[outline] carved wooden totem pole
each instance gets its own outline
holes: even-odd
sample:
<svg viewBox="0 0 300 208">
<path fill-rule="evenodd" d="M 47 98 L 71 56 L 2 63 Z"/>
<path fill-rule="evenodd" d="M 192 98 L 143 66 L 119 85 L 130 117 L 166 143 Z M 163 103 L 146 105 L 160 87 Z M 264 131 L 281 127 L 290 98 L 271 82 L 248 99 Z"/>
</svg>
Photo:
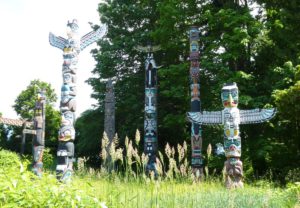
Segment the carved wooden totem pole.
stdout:
<svg viewBox="0 0 300 208">
<path fill-rule="evenodd" d="M 42 161 L 44 148 L 45 146 L 45 125 L 46 105 L 46 100 L 45 91 L 41 89 L 38 93 L 37 101 L 36 102 L 34 112 L 34 126 L 35 132 L 32 144 L 33 146 L 33 167 L 32 169 L 35 174 L 40 177 L 42 176 L 42 171 L 43 163 Z"/>
<path fill-rule="evenodd" d="M 199 67 L 199 47 L 198 43 L 199 39 L 199 31 L 197 27 L 191 27 L 189 32 L 190 40 L 190 59 L 191 63 L 190 70 L 190 79 L 191 101 L 191 112 L 200 112 L 201 108 L 200 94 L 200 90 Z M 203 169 L 202 146 L 202 134 L 201 125 L 197 123 L 192 123 L 191 130 L 191 134 L 192 156 L 192 169 L 193 173 L 197 181 L 203 177 Z"/>
<path fill-rule="evenodd" d="M 76 20 L 75 19 L 71 22 L 68 22 L 67 27 L 67 39 L 62 37 L 58 37 L 51 33 L 49 35 L 49 41 L 51 45 L 60 49 L 63 50 L 63 57 L 64 61 L 62 66 L 62 70 L 63 84 L 61 88 L 61 100 L 60 105 L 61 117 L 61 124 L 59 132 L 59 144 L 57 153 L 58 159 L 57 167 L 56 168 L 57 178 L 62 181 L 70 180 L 72 173 L 73 168 L 74 152 L 74 147 L 75 131 L 74 127 L 76 106 L 76 77 L 78 58 L 80 52 L 88 46 L 93 43 L 97 41 L 104 36 L 105 32 L 105 27 L 100 27 L 97 31 L 93 31 L 87 34 L 80 38 L 78 32 L 79 28 Z"/>
<path fill-rule="evenodd" d="M 114 169 L 114 165 L 110 149 L 115 135 L 115 96 L 114 91 L 113 80 L 109 78 L 106 82 L 106 92 L 105 96 L 104 123 L 104 132 L 106 133 L 108 140 L 109 138 L 109 143 L 107 147 L 106 148 L 106 152 L 108 153 L 107 158 L 104 162 L 104 164 L 103 164 L 109 171 L 110 172 Z"/>
<path fill-rule="evenodd" d="M 153 57 L 153 53 L 161 48 L 158 46 L 153 46 L 149 45 L 146 47 L 140 47 L 142 46 L 137 47 L 137 50 L 147 53 L 147 57 L 145 61 L 145 106 L 144 129 L 144 153 L 149 157 L 148 163 L 145 170 L 149 173 L 149 171 L 154 171 L 156 174 L 156 163 L 157 141 L 158 137 L 157 133 L 157 108 L 156 110 L 157 102 L 157 67 L 155 61 Z"/>
<path fill-rule="evenodd" d="M 241 140 L 240 136 L 239 125 L 242 124 L 261 123 L 269 120 L 274 116 L 276 112 L 274 108 L 270 109 L 239 110 L 237 107 L 238 103 L 238 88 L 236 83 L 231 83 L 223 85 L 221 96 L 224 110 L 220 111 L 213 111 L 211 112 L 207 111 L 199 112 L 189 112 L 187 115 L 189 119 L 192 123 L 207 125 L 215 125 L 222 124 L 224 127 L 224 145 L 225 155 L 227 159 L 224 164 L 226 173 L 226 180 L 225 178 L 226 187 L 229 188 L 243 187 L 242 176 L 243 178 L 243 168 L 242 163 L 240 159 L 241 155 Z"/>
<path fill-rule="evenodd" d="M 109 79 L 106 84 L 105 106 L 105 112 L 104 129 L 109 139 L 110 143 L 111 143 L 114 137 L 115 133 L 115 98 L 113 86 L 113 83 L 111 79 Z"/>
</svg>

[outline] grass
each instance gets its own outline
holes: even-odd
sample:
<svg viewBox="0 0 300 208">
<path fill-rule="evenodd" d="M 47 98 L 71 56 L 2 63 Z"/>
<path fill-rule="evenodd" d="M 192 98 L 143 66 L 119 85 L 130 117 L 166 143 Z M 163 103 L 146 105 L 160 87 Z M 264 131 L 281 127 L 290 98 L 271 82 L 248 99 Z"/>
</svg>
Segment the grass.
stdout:
<svg viewBox="0 0 300 208">
<path fill-rule="evenodd" d="M 200 183 L 194 183 L 190 176 L 190 171 L 187 164 L 185 154 L 186 145 L 178 146 L 178 164 L 175 160 L 175 149 L 167 145 L 165 151 L 169 162 L 168 171 L 164 171 L 166 166 L 161 155 L 162 171 L 162 175 L 156 180 L 146 177 L 143 171 L 143 159 L 143 155 L 139 156 L 137 149 L 129 139 L 127 145 L 125 158 L 118 156 L 118 152 L 117 145 L 110 149 L 110 153 L 115 153 L 114 160 L 117 161 L 118 157 L 126 172 L 112 172 L 109 174 L 104 167 L 96 171 L 92 169 L 87 170 L 84 166 L 84 164 L 78 165 L 78 169 L 74 174 L 72 182 L 65 184 L 61 183 L 56 180 L 54 172 L 46 171 L 42 178 L 38 178 L 28 169 L 30 161 L 25 159 L 20 160 L 17 154 L 4 150 L 0 150 L 0 207 L 22 208 L 49 207 L 69 208 L 70 207 L 130 208 L 204 208 L 208 207 L 241 208 L 272 207 L 270 208 L 296 207 L 300 207 L 300 183 L 292 184 L 285 188 L 277 188 L 269 182 L 264 181 L 260 181 L 250 184 L 246 184 L 243 189 L 228 190 L 224 188 L 222 180 L 211 177 Z M 53 159 L 45 154 L 45 166 L 50 167 Z M 104 147 L 101 154 L 106 155 Z M 131 168 L 135 166 L 137 170 L 136 172 Z"/>
<path fill-rule="evenodd" d="M 147 180 L 143 182 L 132 182 L 121 181 L 120 179 L 108 180 L 104 178 L 92 177 L 77 177 L 73 182 L 82 188 L 92 190 L 94 197 L 104 199 L 107 206 L 118 208 L 124 207 L 133 208 L 147 207 L 151 208 L 166 207 L 170 208 L 207 207 L 252 207 L 250 208 L 257 207 L 294 207 L 300 196 L 300 188 L 284 189 L 269 187 L 266 183 L 266 187 L 262 186 L 258 187 L 247 185 L 243 189 L 231 190 L 226 190 L 221 182 L 204 182 L 200 183 L 178 182 L 176 180 L 164 181 L 155 181 Z"/>
</svg>

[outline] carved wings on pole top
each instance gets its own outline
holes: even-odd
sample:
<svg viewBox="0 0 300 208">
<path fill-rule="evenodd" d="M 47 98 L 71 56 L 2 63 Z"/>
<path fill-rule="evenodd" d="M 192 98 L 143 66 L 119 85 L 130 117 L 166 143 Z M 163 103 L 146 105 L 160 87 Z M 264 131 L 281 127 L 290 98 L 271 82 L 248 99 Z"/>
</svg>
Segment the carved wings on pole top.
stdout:
<svg viewBox="0 0 300 208">
<path fill-rule="evenodd" d="M 19 127 L 23 126 L 24 122 L 26 122 L 26 127 L 31 127 L 33 126 L 33 122 L 30 122 L 23 120 L 16 119 L 12 119 L 0 117 L 0 124 L 3 124 L 15 126 L 19 126 Z"/>
<path fill-rule="evenodd" d="M 133 48 L 136 50 L 142 52 L 150 53 L 153 52 L 158 51 L 162 48 L 158 45 L 156 46 L 150 46 L 152 45 L 144 47 L 142 46 L 137 46 Z"/>
<path fill-rule="evenodd" d="M 188 112 L 187 115 L 188 119 L 193 123 L 199 124 L 202 125 L 209 125 L 222 124 L 222 111 L 205 111 L 201 112 Z"/>
<path fill-rule="evenodd" d="M 82 50 L 89 46 L 91 44 L 97 41 L 103 37 L 106 33 L 106 31 L 107 31 L 105 26 L 103 26 L 98 29 L 99 30 L 93 31 L 92 31 L 83 36 L 80 41 L 80 49 Z M 60 36 L 56 36 L 52 33 L 50 31 L 49 35 L 49 39 L 50 45 L 51 45 L 58 48 L 62 50 L 64 49 L 64 47 L 68 45 L 68 40 Z"/>
<path fill-rule="evenodd" d="M 246 124 L 257 123 L 261 123 L 269 120 L 274 117 L 276 113 L 276 109 L 274 108 L 270 108 L 272 109 L 262 109 L 244 110 L 240 110 L 240 124 Z"/>
<path fill-rule="evenodd" d="M 107 30 L 105 26 L 103 26 L 101 27 L 95 31 L 92 31 L 83 36 L 80 41 L 80 49 L 82 50 L 86 48 L 86 47 L 102 38 L 105 34 L 106 34 Z"/>
<path fill-rule="evenodd" d="M 66 45 L 67 45 L 68 41 L 64 38 L 59 36 L 55 36 L 54 34 L 50 32 L 49 35 L 49 39 L 50 45 L 51 45 L 60 49 L 63 50 Z"/>
</svg>

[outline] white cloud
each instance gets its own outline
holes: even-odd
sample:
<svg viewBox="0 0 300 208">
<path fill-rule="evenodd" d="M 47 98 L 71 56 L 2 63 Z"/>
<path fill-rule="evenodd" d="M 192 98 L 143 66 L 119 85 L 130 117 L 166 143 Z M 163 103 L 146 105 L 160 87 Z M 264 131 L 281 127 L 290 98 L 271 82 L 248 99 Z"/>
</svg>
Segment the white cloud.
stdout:
<svg viewBox="0 0 300 208">
<path fill-rule="evenodd" d="M 16 118 L 17 116 L 11 106 L 12 106 L 18 94 L 28 86 L 31 80 L 36 79 L 51 83 L 51 84 L 58 96 L 60 96 L 60 89 L 62 82 L 61 66 L 63 61 L 62 56 L 62 51 L 49 45 L 48 36 L 50 31 L 59 36 L 66 37 L 66 22 L 74 18 L 78 19 L 80 30 L 83 35 L 91 30 L 89 22 L 100 25 L 99 16 L 97 9 L 99 0 L 46 0 L 42 1 L 38 0 L 10 0 L 8 1 L 0 1 L 0 25 L 1 29 L 0 38 L 0 110 L 4 117 Z M 94 44 L 80 53 L 79 68 L 77 76 L 77 87 L 78 91 L 77 96 L 77 115 L 91 107 L 92 104 L 97 102 L 90 97 L 92 90 L 90 86 L 83 82 L 87 79 L 92 76 L 91 71 L 96 64 L 90 53 L 90 49 L 98 47 Z M 58 103 L 56 107 L 58 110 Z"/>
</svg>

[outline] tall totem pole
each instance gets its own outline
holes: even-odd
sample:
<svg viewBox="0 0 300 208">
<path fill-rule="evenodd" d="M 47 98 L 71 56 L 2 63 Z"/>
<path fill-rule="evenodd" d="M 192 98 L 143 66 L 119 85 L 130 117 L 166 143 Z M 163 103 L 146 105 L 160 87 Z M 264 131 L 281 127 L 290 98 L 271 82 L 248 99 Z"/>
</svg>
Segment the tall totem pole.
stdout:
<svg viewBox="0 0 300 208">
<path fill-rule="evenodd" d="M 106 33 L 105 27 L 102 27 L 95 31 L 89 33 L 80 38 L 78 32 L 79 28 L 76 20 L 75 19 L 71 22 L 68 21 L 67 26 L 67 39 L 59 36 L 58 37 L 51 33 L 49 35 L 49 41 L 51 45 L 60 49 L 63 50 L 63 57 L 64 61 L 62 66 L 62 70 L 63 84 L 61 88 L 61 100 L 60 104 L 61 120 L 61 124 L 59 132 L 59 144 L 57 153 L 58 159 L 57 167 L 56 168 L 57 178 L 62 181 L 69 180 L 71 176 L 73 168 L 74 152 L 74 147 L 75 131 L 74 127 L 76 106 L 76 77 L 78 58 L 80 52 L 88 46 L 93 43 L 99 40 Z"/>
<path fill-rule="evenodd" d="M 105 112 L 104 129 L 109 139 L 110 143 L 111 143 L 114 137 L 115 133 L 115 97 L 114 92 L 113 83 L 111 79 L 109 79 L 106 84 L 105 104 Z"/>
<path fill-rule="evenodd" d="M 215 125 L 222 124 L 224 127 L 224 145 L 225 155 L 227 159 L 224 164 L 225 169 L 226 173 L 225 183 L 227 188 L 243 187 L 242 176 L 243 178 L 243 168 L 242 163 L 240 159 L 241 155 L 241 141 L 239 127 L 240 124 L 244 124 L 261 123 L 269 120 L 274 116 L 276 112 L 274 108 L 270 109 L 239 110 L 237 107 L 238 103 L 238 88 L 236 83 L 230 83 L 224 85 L 222 89 L 221 97 L 224 108 L 224 110 L 220 111 L 216 111 L 208 112 L 210 111 L 196 112 L 189 112 L 187 115 L 189 119 L 192 123 L 207 125 Z"/>
<path fill-rule="evenodd" d="M 109 145 L 108 145 L 106 150 L 108 154 L 108 155 L 105 166 L 107 167 L 109 171 L 112 171 L 114 168 L 114 166 L 110 152 L 111 145 L 113 142 L 114 137 L 115 133 L 115 97 L 114 92 L 113 81 L 110 79 L 109 79 L 106 84 L 105 104 L 105 108 L 104 125 L 104 130 L 109 140 Z"/>
<path fill-rule="evenodd" d="M 190 79 L 191 101 L 191 112 L 200 112 L 201 108 L 200 94 L 200 90 L 199 67 L 199 47 L 198 43 L 199 39 L 199 31 L 197 27 L 191 27 L 189 32 L 190 40 L 190 59 L 191 63 L 190 70 Z M 193 173 L 198 181 L 203 175 L 203 169 L 202 146 L 202 134 L 201 125 L 197 123 L 192 123 L 191 130 L 191 134 L 192 156 L 192 169 Z"/>
<path fill-rule="evenodd" d="M 149 157 L 148 163 L 146 167 L 146 172 L 153 171 L 156 173 L 156 163 L 157 141 L 157 106 L 157 67 L 155 61 L 153 57 L 153 52 L 160 50 L 160 46 L 153 46 L 149 45 L 146 47 L 137 46 L 137 50 L 147 53 L 147 57 L 145 61 L 145 106 L 144 129 L 144 153 Z"/>
<path fill-rule="evenodd" d="M 33 167 L 32 169 L 35 174 L 40 177 L 42 175 L 42 171 L 43 163 L 42 161 L 44 148 L 45 144 L 45 124 L 46 104 L 46 100 L 45 91 L 41 89 L 38 93 L 37 102 L 36 100 L 34 111 L 34 125 L 35 133 L 33 139 L 32 146 L 33 144 Z"/>
</svg>

